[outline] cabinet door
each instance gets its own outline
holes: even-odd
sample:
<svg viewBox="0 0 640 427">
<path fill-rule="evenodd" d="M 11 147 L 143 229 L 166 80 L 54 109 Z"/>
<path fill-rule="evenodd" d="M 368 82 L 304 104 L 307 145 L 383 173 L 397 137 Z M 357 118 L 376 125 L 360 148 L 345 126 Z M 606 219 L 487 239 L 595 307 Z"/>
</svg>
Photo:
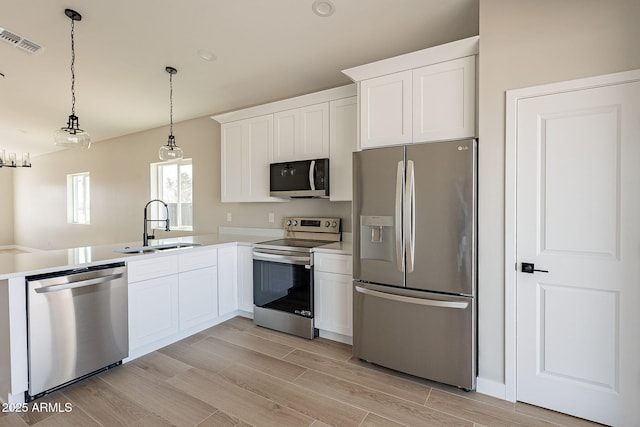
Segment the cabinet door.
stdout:
<svg viewBox="0 0 640 427">
<path fill-rule="evenodd" d="M 357 148 L 357 97 L 351 97 L 329 102 L 330 116 L 330 160 L 329 164 L 330 172 L 330 201 L 352 201 L 352 154 Z"/>
<path fill-rule="evenodd" d="M 253 311 L 253 268 L 252 247 L 248 246 L 238 246 L 238 267 L 237 271 L 238 277 L 238 308 L 241 310 L 252 313 Z"/>
<path fill-rule="evenodd" d="M 350 276 L 326 272 L 316 271 L 314 275 L 314 291 L 315 327 L 319 329 L 340 334 L 347 336 L 352 336 L 352 280 Z"/>
<path fill-rule="evenodd" d="M 131 350 L 163 339 L 179 332 L 178 305 L 178 274 L 132 283 L 128 285 L 129 345 Z"/>
<path fill-rule="evenodd" d="M 365 80 L 360 83 L 360 121 L 361 125 L 360 132 L 361 149 L 383 146 L 407 144 L 412 142 L 412 73 L 410 70 Z"/>
<path fill-rule="evenodd" d="M 214 319 L 218 316 L 218 280 L 216 267 L 207 267 L 199 269 L 183 272 L 179 274 L 179 321 L 180 329 L 183 330 Z"/>
<path fill-rule="evenodd" d="M 277 201 L 280 200 L 269 196 L 269 164 L 272 160 L 273 142 L 273 115 L 268 115 L 223 124 L 221 130 L 221 202 L 250 202 Z"/>
<path fill-rule="evenodd" d="M 218 249 L 218 312 L 220 316 L 230 313 L 238 309 L 237 254 L 237 246 L 222 247 Z"/>
<path fill-rule="evenodd" d="M 223 124 L 221 128 L 221 202 L 238 202 L 248 198 L 250 193 L 249 174 L 249 170 L 250 164 L 248 156 L 248 149 L 244 135 L 245 121 L 228 123 Z"/>
<path fill-rule="evenodd" d="M 323 158 L 329 158 L 329 107 L 327 102 L 275 113 L 274 120 L 273 161 L 278 162 Z"/>
<path fill-rule="evenodd" d="M 467 57 L 428 66 L 413 70 L 413 142 L 423 142 L 463 138 L 475 136 L 475 56 Z"/>
<path fill-rule="evenodd" d="M 204 248 L 187 253 L 178 254 L 178 271 L 182 273 L 182 272 L 216 266 L 217 264 L 217 249 Z"/>
<path fill-rule="evenodd" d="M 300 127 L 299 108 L 280 112 L 274 114 L 274 124 L 273 153 L 272 157 L 274 162 L 279 162 L 295 160 L 296 150 L 295 148 L 296 140 L 299 139 L 300 132 L 299 125 Z"/>
<path fill-rule="evenodd" d="M 329 122 L 329 103 L 323 103 L 300 108 L 300 137 L 297 142 L 296 149 L 296 154 L 297 160 L 324 158 L 328 158 L 330 153 Z"/>
</svg>

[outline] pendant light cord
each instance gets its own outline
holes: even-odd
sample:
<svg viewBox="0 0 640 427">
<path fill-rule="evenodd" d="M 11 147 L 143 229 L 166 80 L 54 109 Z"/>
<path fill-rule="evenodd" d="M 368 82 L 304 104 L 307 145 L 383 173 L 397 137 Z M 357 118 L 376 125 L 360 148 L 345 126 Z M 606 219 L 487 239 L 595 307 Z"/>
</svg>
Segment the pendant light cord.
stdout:
<svg viewBox="0 0 640 427">
<path fill-rule="evenodd" d="M 170 78 L 170 135 L 173 135 L 173 91 L 172 78 L 173 74 L 169 72 Z"/>
<path fill-rule="evenodd" d="M 74 19 L 71 19 L 71 68 L 70 66 L 71 72 L 71 83 L 72 105 L 72 115 L 75 116 L 75 54 L 74 35 L 74 31 L 75 23 Z"/>
</svg>

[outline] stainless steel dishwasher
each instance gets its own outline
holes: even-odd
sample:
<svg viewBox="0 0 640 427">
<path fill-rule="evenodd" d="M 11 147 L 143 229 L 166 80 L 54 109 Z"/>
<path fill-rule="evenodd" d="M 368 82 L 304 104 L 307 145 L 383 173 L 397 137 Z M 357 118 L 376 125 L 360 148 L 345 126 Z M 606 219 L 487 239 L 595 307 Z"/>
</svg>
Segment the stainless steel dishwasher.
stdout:
<svg viewBox="0 0 640 427">
<path fill-rule="evenodd" d="M 128 299 L 126 265 L 118 263 L 27 277 L 29 388 L 24 398 L 29 401 L 81 379 L 118 365 L 128 356 Z"/>
</svg>

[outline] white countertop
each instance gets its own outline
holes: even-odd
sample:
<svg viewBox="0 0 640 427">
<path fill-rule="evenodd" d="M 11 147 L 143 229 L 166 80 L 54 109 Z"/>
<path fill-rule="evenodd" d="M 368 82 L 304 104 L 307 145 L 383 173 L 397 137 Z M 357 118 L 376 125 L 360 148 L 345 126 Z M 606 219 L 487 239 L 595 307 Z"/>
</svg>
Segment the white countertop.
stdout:
<svg viewBox="0 0 640 427">
<path fill-rule="evenodd" d="M 317 247 L 314 248 L 314 252 L 330 253 L 334 253 L 346 255 L 352 255 L 352 241 L 341 241 Z"/>
<path fill-rule="evenodd" d="M 28 275 L 45 273 L 94 265 L 131 260 L 132 257 L 138 258 L 176 254 L 171 250 L 163 252 L 143 254 L 137 253 L 125 254 L 114 251 L 128 247 L 141 247 L 141 241 L 125 243 L 72 248 L 66 249 L 13 254 L 0 254 L 0 280 Z M 227 235 L 209 234 L 211 235 L 193 236 L 153 240 L 149 246 L 160 245 L 170 243 L 198 243 L 199 246 L 179 249 L 179 251 L 195 251 L 207 246 L 240 242 L 250 244 L 264 240 L 264 236 L 236 235 Z"/>
<path fill-rule="evenodd" d="M 176 254 L 176 250 L 169 250 L 161 252 L 141 254 L 142 253 L 125 254 L 114 251 L 128 247 L 141 247 L 141 241 L 125 243 L 91 246 L 57 250 L 10 254 L 0 254 L 0 280 L 36 274 L 40 274 L 69 269 L 122 261 L 129 261 L 133 258 L 140 259 L 147 257 Z M 177 249 L 182 253 L 188 251 L 196 251 L 208 246 L 231 243 L 245 244 L 249 245 L 270 239 L 266 235 L 255 235 L 242 232 L 230 234 L 224 233 L 153 240 L 150 246 L 161 245 L 171 243 L 197 243 L 199 246 Z M 316 252 L 351 254 L 351 242 L 342 241 L 315 248 Z M 220 231 L 236 231 L 232 229 Z"/>
</svg>

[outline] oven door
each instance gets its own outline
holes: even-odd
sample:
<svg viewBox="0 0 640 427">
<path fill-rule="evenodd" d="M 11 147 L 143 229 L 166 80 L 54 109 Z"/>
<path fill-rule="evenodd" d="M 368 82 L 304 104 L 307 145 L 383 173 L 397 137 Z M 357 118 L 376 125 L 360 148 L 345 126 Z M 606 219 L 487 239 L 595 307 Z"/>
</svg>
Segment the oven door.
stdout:
<svg viewBox="0 0 640 427">
<path fill-rule="evenodd" d="M 259 249 L 254 249 L 253 260 L 254 304 L 259 307 L 290 313 L 309 318 L 313 318 L 313 282 L 312 253 L 294 253 L 282 251 Z"/>
</svg>

